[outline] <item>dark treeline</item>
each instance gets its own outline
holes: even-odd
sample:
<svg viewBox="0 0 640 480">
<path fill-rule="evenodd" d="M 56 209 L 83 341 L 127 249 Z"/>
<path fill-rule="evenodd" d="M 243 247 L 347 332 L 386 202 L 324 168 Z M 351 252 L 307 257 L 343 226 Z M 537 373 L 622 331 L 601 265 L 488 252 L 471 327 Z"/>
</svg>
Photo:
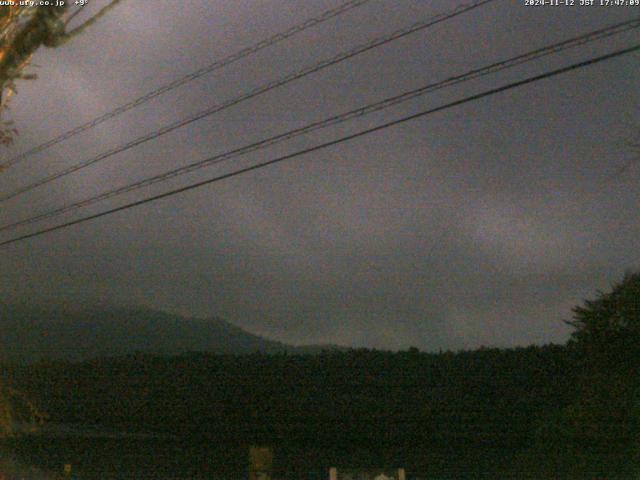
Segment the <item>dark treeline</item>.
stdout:
<svg viewBox="0 0 640 480">
<path fill-rule="evenodd" d="M 637 319 L 640 315 L 640 275 L 629 277 L 611 293 L 576 309 L 575 332 L 569 345 L 503 349 L 484 348 L 470 352 L 422 353 L 416 349 L 400 352 L 356 350 L 315 355 L 257 354 L 238 356 L 195 353 L 177 356 L 136 355 L 76 363 L 45 363 L 4 369 L 3 376 L 28 395 L 56 422 L 102 425 L 126 429 L 161 432 L 232 445 L 255 443 L 274 445 L 287 469 L 318 462 L 325 464 L 384 464 L 432 474 L 492 473 L 517 477 L 627 478 L 636 473 L 640 456 L 640 398 L 639 394 L 640 348 Z"/>
<path fill-rule="evenodd" d="M 78 363 L 43 364 L 9 369 L 6 374 L 16 386 L 29 394 L 54 422 L 89 424 L 167 433 L 233 445 L 244 443 L 265 443 L 283 447 L 286 452 L 322 450 L 327 462 L 400 464 L 414 470 L 431 472 L 439 462 L 444 470 L 453 462 L 466 472 L 471 468 L 479 470 L 515 468 L 514 459 L 532 449 L 548 419 L 570 407 L 574 399 L 576 352 L 559 345 L 508 350 L 484 349 L 471 352 L 428 354 L 413 350 L 396 353 L 362 350 L 313 356 L 267 355 L 229 356 L 198 354 L 169 357 L 140 355 Z M 301 454 L 286 453 L 288 469 Z"/>
<path fill-rule="evenodd" d="M 10 369 L 5 375 L 33 398 L 54 422 L 99 424 L 132 427 L 139 426 L 154 430 L 220 436 L 292 438 L 314 441 L 323 436 L 391 438 L 395 441 L 402 437 L 423 441 L 442 435 L 461 437 L 486 435 L 524 440 L 531 430 L 533 420 L 545 411 L 563 408 L 571 403 L 573 356 L 566 347 L 550 346 L 508 350 L 484 349 L 472 352 L 429 354 L 411 351 L 397 353 L 363 350 L 304 356 L 259 354 L 236 356 L 201 354 L 197 353 L 173 357 L 140 355 L 75 363 L 41 364 Z"/>
</svg>

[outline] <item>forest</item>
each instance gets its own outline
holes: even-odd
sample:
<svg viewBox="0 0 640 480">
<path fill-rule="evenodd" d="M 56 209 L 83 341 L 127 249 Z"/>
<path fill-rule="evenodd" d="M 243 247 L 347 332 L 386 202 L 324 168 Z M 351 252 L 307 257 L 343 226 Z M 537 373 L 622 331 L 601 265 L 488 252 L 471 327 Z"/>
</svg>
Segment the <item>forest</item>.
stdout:
<svg viewBox="0 0 640 480">
<path fill-rule="evenodd" d="M 399 353 L 362 349 L 307 355 L 278 354 L 218 355 L 197 352 L 176 356 L 132 355 L 79 362 L 43 362 L 27 366 L 5 366 L 1 375 L 35 401 L 48 415 L 49 422 L 116 427 L 122 430 L 174 435 L 180 438 L 231 445 L 272 444 L 286 468 L 310 468 L 310 463 L 402 466 L 411 471 L 439 474 L 445 471 L 482 473 L 488 471 L 518 477 L 552 475 L 569 478 L 628 478 L 638 470 L 640 455 L 639 348 L 640 274 L 629 275 L 611 291 L 574 309 L 574 332 L 568 344 L 509 349 L 483 348 L 473 351 L 426 353 L 413 348 Z"/>
</svg>

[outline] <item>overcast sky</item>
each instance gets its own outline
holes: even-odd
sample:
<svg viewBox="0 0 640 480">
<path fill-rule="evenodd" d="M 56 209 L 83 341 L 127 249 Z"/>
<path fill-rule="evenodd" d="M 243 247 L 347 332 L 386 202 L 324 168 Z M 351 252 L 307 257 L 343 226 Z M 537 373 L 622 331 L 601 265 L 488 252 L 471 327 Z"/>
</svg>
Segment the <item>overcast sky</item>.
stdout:
<svg viewBox="0 0 640 480">
<path fill-rule="evenodd" d="M 3 248 L 0 258 L 0 295 L 7 301 L 134 304 L 195 316 L 220 316 L 253 332 L 290 343 L 331 343 L 396 349 L 413 345 L 428 350 L 566 342 L 571 307 L 621 278 L 626 270 L 640 268 L 640 165 L 606 182 L 607 178 L 637 154 L 626 143 L 640 137 L 640 56 L 636 53 L 449 110 L 343 144 L 160 201 Z M 0 220 L 3 224 L 398 93 L 638 15 L 640 7 L 527 7 L 522 0 L 501 0 L 369 52 L 140 146 L 0 205 Z M 59 49 L 41 49 L 32 61 L 39 80 L 20 82 L 9 114 L 22 132 L 15 145 L 1 154 L 10 157 L 155 88 L 339 4 L 340 0 L 126 0 L 90 31 Z M 0 190 L 5 193 L 140 135 L 417 20 L 453 9 L 461 0 L 372 0 L 368 4 L 193 82 L 36 156 L 0 174 Z M 495 86 L 639 42 L 637 30 L 433 94 L 390 109 L 88 208 L 86 214 L 274 157 Z M 102 0 L 91 0 L 83 18 L 105 5 Z M 80 212 L 37 225 L 50 225 L 79 216 Z M 2 234 L 3 239 L 33 230 L 35 226 Z"/>
</svg>

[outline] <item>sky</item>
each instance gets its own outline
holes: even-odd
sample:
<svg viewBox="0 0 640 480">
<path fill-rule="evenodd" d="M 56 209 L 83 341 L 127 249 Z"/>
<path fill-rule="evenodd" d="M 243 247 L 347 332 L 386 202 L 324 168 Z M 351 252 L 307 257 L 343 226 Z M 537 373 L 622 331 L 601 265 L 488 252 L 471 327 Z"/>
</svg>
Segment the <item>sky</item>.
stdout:
<svg viewBox="0 0 640 480">
<path fill-rule="evenodd" d="M 571 308 L 621 279 L 625 272 L 640 268 L 639 236 L 640 164 L 614 174 L 640 154 L 631 144 L 640 137 L 640 56 L 634 53 L 402 124 L 377 133 L 178 195 L 4 247 L 0 255 L 0 296 L 7 302 L 140 305 L 191 316 L 218 316 L 255 333 L 293 344 L 326 343 L 397 350 L 413 346 L 429 351 L 566 342 Z M 5 224 L 390 96 L 639 15 L 640 6 L 526 6 L 523 0 L 499 0 L 368 52 L 192 124 L 1 204 L 0 223 Z M 187 0 L 125 0 L 84 34 L 58 49 L 39 49 L 30 68 L 39 79 L 20 82 L 8 114 L 21 132 L 14 145 L 0 153 L 9 158 L 162 85 L 340 4 L 340 0 Z M 192 82 L 19 163 L 0 174 L 0 192 L 8 192 L 191 114 L 424 18 L 451 10 L 462 1 L 372 0 L 362 6 Z M 407 103 L 220 164 L 35 225 L 0 234 L 5 239 L 289 153 L 488 89 L 637 43 L 640 37 L 636 30 L 421 97 Z M 92 0 L 73 23 L 81 22 L 107 2 Z"/>
</svg>

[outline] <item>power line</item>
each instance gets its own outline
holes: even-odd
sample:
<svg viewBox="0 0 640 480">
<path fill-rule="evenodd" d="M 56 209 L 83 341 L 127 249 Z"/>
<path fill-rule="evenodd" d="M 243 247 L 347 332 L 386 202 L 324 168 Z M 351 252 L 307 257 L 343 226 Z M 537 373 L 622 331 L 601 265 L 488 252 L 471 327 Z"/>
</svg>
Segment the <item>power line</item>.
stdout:
<svg viewBox="0 0 640 480">
<path fill-rule="evenodd" d="M 267 161 L 224 174 L 160 194 L 155 195 L 98 213 L 90 215 L 61 224 L 0 242 L 0 246 L 4 246 L 92 220 L 181 193 L 233 177 L 290 159 L 317 151 L 417 119 L 432 114 L 509 90 L 598 63 L 640 50 L 640 43 L 633 46 L 564 67 L 495 88 L 473 95 L 433 108 L 395 120 L 352 134 Z"/>
<path fill-rule="evenodd" d="M 65 25 L 67 25 L 82 11 L 85 6 L 86 8 L 87 3 L 84 3 L 79 6 L 69 15 L 65 21 Z"/>
<path fill-rule="evenodd" d="M 220 104 L 214 105 L 189 117 L 179 120 L 91 158 L 29 184 L 12 192 L 0 196 L 0 202 L 6 201 L 62 177 L 70 174 L 139 145 L 155 139 L 168 133 L 253 98 L 351 58 L 409 35 L 428 28 L 496 0 L 476 0 L 475 2 L 457 7 L 448 13 L 435 15 L 414 24 L 408 27 L 374 39 L 353 49 L 341 53 L 274 81 L 258 87 L 246 93 Z"/>
<path fill-rule="evenodd" d="M 23 153 L 0 165 L 0 167 L 6 168 L 16 164 L 30 156 L 43 151 L 76 135 L 95 127 L 108 120 L 124 113 L 152 99 L 177 88 L 200 77 L 229 65 L 239 60 L 291 37 L 305 30 L 365 4 L 371 0 L 351 0 L 335 8 L 326 11 L 318 17 L 311 18 L 285 31 L 264 39 L 253 45 L 240 50 L 222 59 L 172 81 L 90 121 L 72 129 Z M 79 7 L 68 20 L 79 13 L 81 9 Z"/>
<path fill-rule="evenodd" d="M 274 145 L 298 136 L 322 129 L 399 104 L 428 93 L 517 66 L 543 57 L 555 53 L 614 35 L 640 26 L 640 19 L 617 24 L 553 44 L 455 76 L 408 91 L 359 108 L 342 113 L 232 150 L 115 189 L 18 221 L 0 226 L 0 232 L 61 215 L 67 212 L 85 207 L 113 197 L 164 181 L 177 176 L 184 174 Z"/>
</svg>

